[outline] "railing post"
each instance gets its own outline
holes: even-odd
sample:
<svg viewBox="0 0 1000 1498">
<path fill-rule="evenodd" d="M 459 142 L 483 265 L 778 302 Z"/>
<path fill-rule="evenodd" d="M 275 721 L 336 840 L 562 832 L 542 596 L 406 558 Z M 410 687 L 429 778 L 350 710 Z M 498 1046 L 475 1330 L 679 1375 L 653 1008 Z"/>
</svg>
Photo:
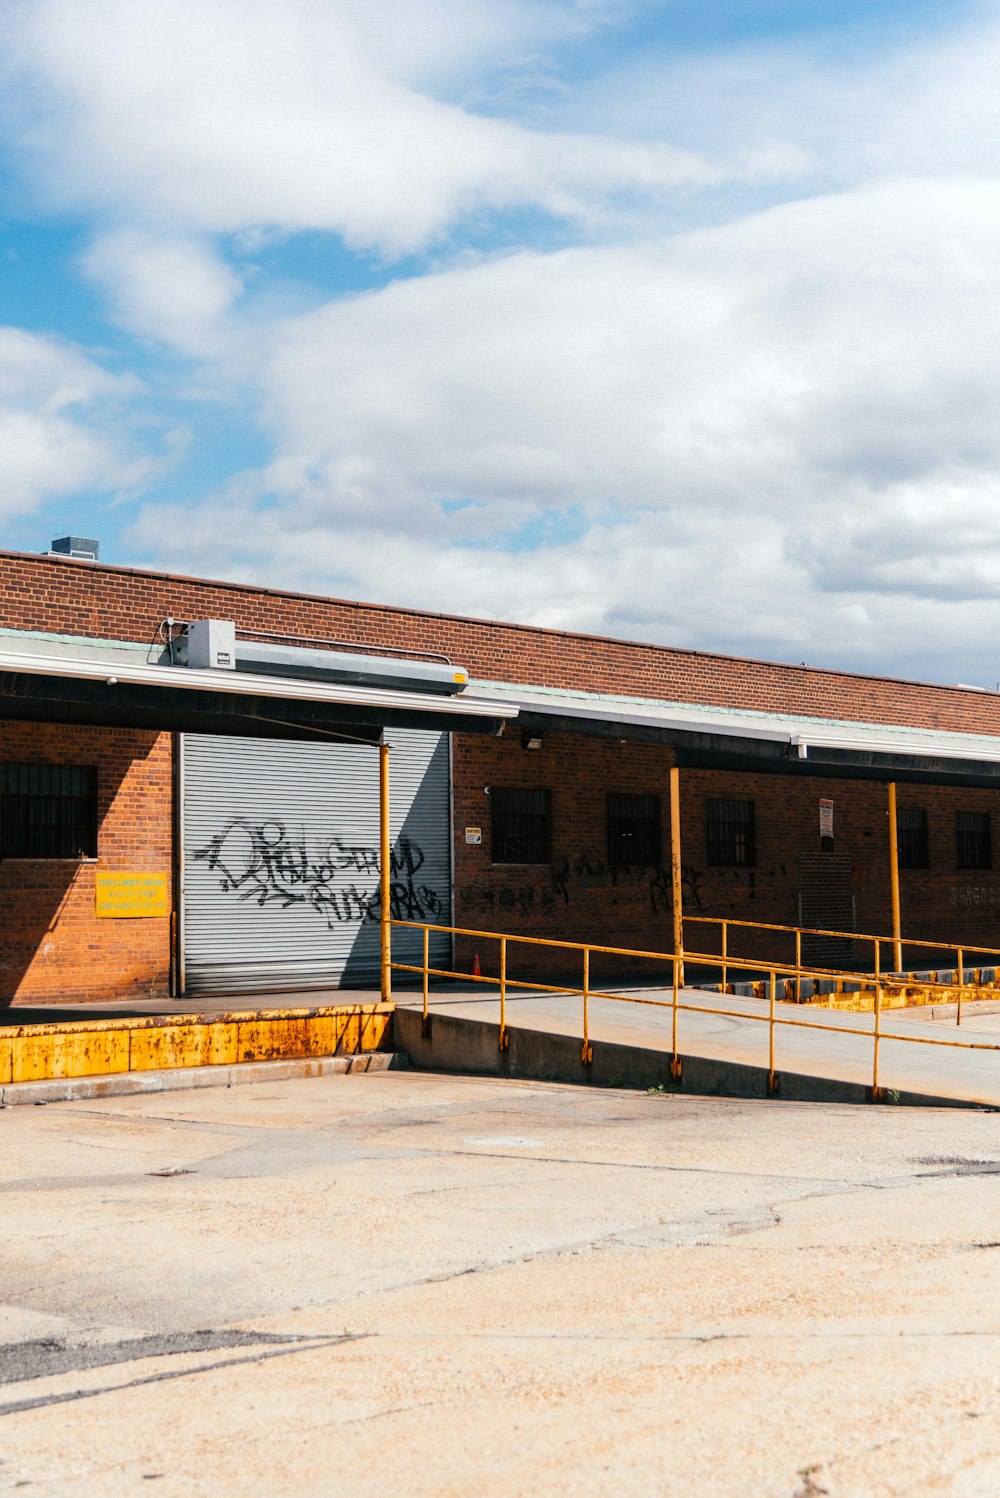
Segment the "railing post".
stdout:
<svg viewBox="0 0 1000 1498">
<path fill-rule="evenodd" d="M 879 1101 L 882 1095 L 882 1091 L 879 1082 L 880 1021 L 881 1011 L 882 987 L 880 979 L 876 984 L 874 1008 L 873 1076 L 872 1089 L 872 1102 Z"/>
<path fill-rule="evenodd" d="M 795 996 L 797 1002 L 800 996 L 801 964 L 801 939 L 802 935 L 801 928 L 796 927 L 795 934 L 795 955 L 796 977 Z"/>
<path fill-rule="evenodd" d="M 721 944 L 722 972 L 721 992 L 724 994 L 728 993 L 727 970 L 728 944 L 728 921 L 723 917 L 722 922 Z"/>
<path fill-rule="evenodd" d="M 581 1057 L 583 1065 L 587 1066 L 593 1063 L 593 1047 L 589 1039 L 589 998 L 590 976 L 590 949 L 584 946 L 583 953 L 583 982 L 582 986 L 583 1010 L 583 1037 Z"/>
<path fill-rule="evenodd" d="M 429 1038 L 431 1030 L 429 1016 L 429 928 L 426 924 L 423 929 L 422 980 L 422 1034 L 424 1038 Z"/>
<path fill-rule="evenodd" d="M 683 929 L 681 831 L 679 796 L 679 768 L 674 764 L 669 773 L 672 891 L 674 955 L 680 961 L 679 982 L 684 982 L 683 949 L 684 942 Z"/>
<path fill-rule="evenodd" d="M 962 1022 L 962 1013 L 964 982 L 964 953 L 962 948 L 957 948 L 957 969 L 958 989 L 957 1012 L 957 1025 L 960 1026 Z"/>
<path fill-rule="evenodd" d="M 509 1048 L 509 1035 L 506 1025 L 506 980 L 507 958 L 507 937 L 500 937 L 500 961 L 499 982 L 500 1004 L 500 1022 L 498 1042 L 498 1047 L 501 1052 L 506 1052 Z"/>
<path fill-rule="evenodd" d="M 672 1021 L 672 1057 L 670 1065 L 670 1073 L 672 1080 L 679 1082 L 682 1077 L 682 1064 L 678 1052 L 678 1019 L 679 975 L 680 961 L 675 952 L 673 960 L 673 998 Z"/>
<path fill-rule="evenodd" d="M 891 900 L 892 907 L 894 972 L 901 975 L 903 970 L 902 955 L 899 880 L 896 785 L 891 781 L 888 785 L 888 804 Z"/>
<path fill-rule="evenodd" d="M 391 1002 L 391 900 L 390 869 L 391 857 L 389 791 L 389 745 L 383 742 L 379 746 L 380 862 L 380 952 L 381 998 L 383 1002 Z"/>
<path fill-rule="evenodd" d="M 779 1089 L 779 1080 L 775 1071 L 775 1045 L 776 971 L 772 967 L 769 977 L 769 1055 L 767 1091 L 769 1095 L 773 1096 L 777 1094 Z"/>
</svg>

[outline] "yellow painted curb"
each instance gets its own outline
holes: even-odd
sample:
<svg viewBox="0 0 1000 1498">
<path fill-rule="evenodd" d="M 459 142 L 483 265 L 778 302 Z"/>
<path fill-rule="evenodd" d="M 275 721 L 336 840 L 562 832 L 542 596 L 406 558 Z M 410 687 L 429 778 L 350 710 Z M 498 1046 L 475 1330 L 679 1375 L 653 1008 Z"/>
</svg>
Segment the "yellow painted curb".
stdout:
<svg viewBox="0 0 1000 1498">
<path fill-rule="evenodd" d="M 381 1049 L 388 1043 L 393 1006 L 381 1003 L 312 1009 L 241 1011 L 210 1016 L 172 1015 L 8 1027 L 0 1028 L 0 1084 L 109 1074 L 123 1072 L 335 1055 L 350 1055 Z"/>
</svg>

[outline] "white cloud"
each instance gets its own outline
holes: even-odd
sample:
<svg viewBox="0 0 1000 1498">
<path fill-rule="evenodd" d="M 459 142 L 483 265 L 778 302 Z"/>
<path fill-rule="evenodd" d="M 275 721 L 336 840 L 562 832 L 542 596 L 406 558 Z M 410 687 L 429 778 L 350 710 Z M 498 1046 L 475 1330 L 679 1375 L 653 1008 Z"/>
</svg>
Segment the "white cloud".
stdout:
<svg viewBox="0 0 1000 1498">
<path fill-rule="evenodd" d="M 151 510 L 133 539 L 158 554 L 292 583 L 510 618 L 808 658 L 915 659 L 946 674 L 970 647 L 947 642 L 943 619 L 965 628 L 971 601 L 1000 628 L 1000 345 L 1000 214 L 993 209 L 998 184 L 916 181 L 785 206 L 733 225 L 645 245 L 521 255 L 406 282 L 287 321 L 276 333 L 263 376 L 275 457 L 267 471 L 176 525 Z M 251 538 L 233 546 L 260 494 L 273 499 L 254 519 Z M 190 538 L 179 557 L 167 531 Z"/>
<path fill-rule="evenodd" d="M 0 517 L 29 513 L 48 499 L 91 489 L 108 494 L 136 485 L 148 472 L 148 464 L 120 437 L 121 406 L 136 394 L 135 381 L 109 374 L 82 351 L 54 339 L 7 327 L 0 329 Z"/>
<path fill-rule="evenodd" d="M 529 207 L 583 221 L 604 220 L 616 195 L 646 194 L 719 180 L 719 167 L 661 142 L 618 141 L 581 132 L 548 134 L 466 109 L 407 81 L 434 72 L 435 36 L 467 24 L 471 40 L 443 53 L 452 70 L 499 46 L 500 25 L 481 4 L 422 5 L 402 28 L 384 18 L 370 26 L 359 6 L 296 0 L 172 0 L 23 0 L 7 10 L 18 17 L 7 92 L 22 103 L 22 141 L 57 200 L 112 212 L 121 219 L 188 233 L 236 232 L 257 226 L 333 230 L 351 243 L 396 254 L 424 245 L 469 212 Z M 540 6 L 535 30 L 543 36 L 580 21 L 575 8 Z M 531 7 L 508 5 L 498 13 L 526 41 Z M 413 60 L 404 66 L 409 36 Z"/>
<path fill-rule="evenodd" d="M 194 357 L 214 357 L 224 347 L 230 332 L 226 319 L 242 290 L 242 282 L 235 272 L 200 242 L 156 235 L 134 229 L 116 231 L 98 238 L 85 256 L 85 269 L 107 292 L 116 322 L 144 337 L 151 337 Z"/>
<path fill-rule="evenodd" d="M 509 0 L 390 0 L 376 8 L 357 0 L 12 0 L 12 129 L 54 201 L 97 216 L 104 224 L 85 261 L 123 328 L 211 364 L 213 388 L 257 392 L 271 460 L 190 506 L 147 506 L 129 540 L 136 553 L 168 565 L 445 608 L 797 658 L 868 662 L 942 675 L 989 674 L 1000 581 L 1000 103 L 1000 32 L 991 16 L 932 39 L 841 55 L 785 43 L 680 59 L 651 54 L 518 112 L 518 86 L 559 79 L 552 65 L 566 39 L 615 22 L 628 6 Z M 506 212 L 515 235 L 521 209 L 557 215 L 576 228 L 578 248 L 464 261 L 290 318 L 260 297 L 247 309 L 241 279 L 220 256 L 226 234 L 247 252 L 301 229 L 319 229 L 386 256 L 430 246 Z M 678 233 L 678 223 L 701 214 L 721 226 Z M 760 213 L 761 193 L 797 199 Z"/>
<path fill-rule="evenodd" d="M 784 162 L 787 181 L 796 176 L 807 191 L 842 187 L 889 175 L 991 175 L 1000 170 L 1000 93 L 995 85 L 1000 62 L 1000 33 L 995 6 L 977 2 L 929 16 L 899 17 L 903 25 L 887 31 L 876 14 L 867 26 L 839 26 L 831 10 L 825 35 L 785 36 L 693 52 L 655 47 L 625 55 L 560 97 L 550 110 L 552 127 L 570 131 L 582 128 L 621 138 L 668 139 L 713 161 L 771 152 Z"/>
</svg>

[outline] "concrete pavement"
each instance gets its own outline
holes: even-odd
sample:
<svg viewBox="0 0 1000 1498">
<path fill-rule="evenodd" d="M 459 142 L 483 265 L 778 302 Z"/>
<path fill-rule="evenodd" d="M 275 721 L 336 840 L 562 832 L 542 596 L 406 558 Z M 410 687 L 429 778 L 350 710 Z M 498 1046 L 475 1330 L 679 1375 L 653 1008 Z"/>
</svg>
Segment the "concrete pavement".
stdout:
<svg viewBox="0 0 1000 1498">
<path fill-rule="evenodd" d="M 0 1491 L 49 1498 L 159 1494 L 163 1498 L 337 1495 L 421 1498 L 815 1498 L 990 1497 L 1000 1489 L 1000 1296 L 996 1289 L 999 1128 L 993 1113 L 748 1102 L 391 1072 L 0 1113 L 0 1198 L 3 1214 L 0 1346 Z"/>
</svg>

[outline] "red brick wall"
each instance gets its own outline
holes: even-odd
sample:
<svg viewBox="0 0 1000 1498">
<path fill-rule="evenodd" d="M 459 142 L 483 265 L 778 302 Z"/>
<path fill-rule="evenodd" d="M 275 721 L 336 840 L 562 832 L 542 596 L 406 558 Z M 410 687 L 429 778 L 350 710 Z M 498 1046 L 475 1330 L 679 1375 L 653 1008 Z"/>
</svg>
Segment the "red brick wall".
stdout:
<svg viewBox="0 0 1000 1498">
<path fill-rule="evenodd" d="M 221 617 L 234 619 L 238 627 L 334 638 L 376 646 L 393 646 L 447 654 L 478 678 L 593 690 L 826 717 L 1000 734 L 1000 696 L 842 672 L 806 668 L 422 612 L 137 571 L 56 558 L 0 553 L 0 626 L 148 642 L 160 620 L 170 613 L 179 618 Z"/>
<path fill-rule="evenodd" d="M 523 750 L 517 737 L 500 739 L 459 736 L 455 740 L 456 925 L 667 952 L 673 947 L 669 858 L 668 748 L 547 734 L 539 751 Z M 796 924 L 805 862 L 820 858 L 819 799 L 834 801 L 834 861 L 850 860 L 859 931 L 891 933 L 886 786 L 875 783 L 684 769 L 680 775 L 684 912 L 778 924 Z M 924 807 L 929 815 L 930 870 L 901 870 L 903 935 L 1000 947 L 1000 873 L 963 871 L 956 867 L 955 814 L 957 810 L 991 812 L 995 848 L 1000 856 L 1000 792 L 901 785 L 898 805 Z M 490 842 L 490 798 L 483 793 L 485 786 L 548 788 L 552 794 L 552 862 L 543 866 L 492 864 Z M 661 863 L 655 868 L 613 869 L 607 862 L 606 799 L 609 790 L 661 796 Z M 753 799 L 756 812 L 756 866 L 751 869 L 709 867 L 705 800 L 710 797 Z M 790 939 L 732 931 L 733 954 L 789 960 L 794 950 Z M 557 972 L 578 966 L 579 959 L 521 949 L 513 960 L 517 972 Z M 484 972 L 496 972 L 497 944 L 466 937 L 458 945 L 459 966 L 467 969 L 476 950 Z M 717 952 L 717 929 L 691 921 L 686 928 L 686 945 Z M 466 845 L 465 826 L 482 826 L 482 846 Z M 609 958 L 596 971 L 626 966 Z M 918 953 L 911 951 L 906 961 L 917 966 Z M 859 960 L 867 964 L 871 953 L 858 951 Z"/>
<path fill-rule="evenodd" d="M 454 743 L 455 889 L 457 925 L 564 940 L 660 950 L 671 948 L 672 934 L 666 782 L 673 756 L 666 747 L 647 745 L 620 746 L 613 742 L 568 735 L 546 735 L 541 751 L 522 750 L 518 737 L 456 736 Z M 483 787 L 550 788 L 552 795 L 551 863 L 544 865 L 492 864 L 490 843 L 491 805 Z M 606 797 L 608 791 L 662 795 L 660 867 L 652 869 L 611 869 L 606 860 Z M 508 959 L 511 972 L 528 971 L 537 961 L 546 972 L 560 969 L 568 960 L 555 955 L 512 948 Z M 483 971 L 496 972 L 497 944 L 464 940 L 458 947 L 461 964 L 467 966 L 474 950 L 479 950 Z M 482 846 L 470 846 L 465 843 L 465 826 L 482 826 Z"/>
<path fill-rule="evenodd" d="M 98 870 L 171 872 L 171 736 L 128 730 L 0 722 L 0 761 L 97 766 L 98 775 L 98 857 L 96 861 L 3 858 L 0 862 L 0 1003 L 52 1002 L 160 997 L 168 992 L 170 955 L 170 918 L 98 919 L 95 913 L 95 875 Z"/>
</svg>

